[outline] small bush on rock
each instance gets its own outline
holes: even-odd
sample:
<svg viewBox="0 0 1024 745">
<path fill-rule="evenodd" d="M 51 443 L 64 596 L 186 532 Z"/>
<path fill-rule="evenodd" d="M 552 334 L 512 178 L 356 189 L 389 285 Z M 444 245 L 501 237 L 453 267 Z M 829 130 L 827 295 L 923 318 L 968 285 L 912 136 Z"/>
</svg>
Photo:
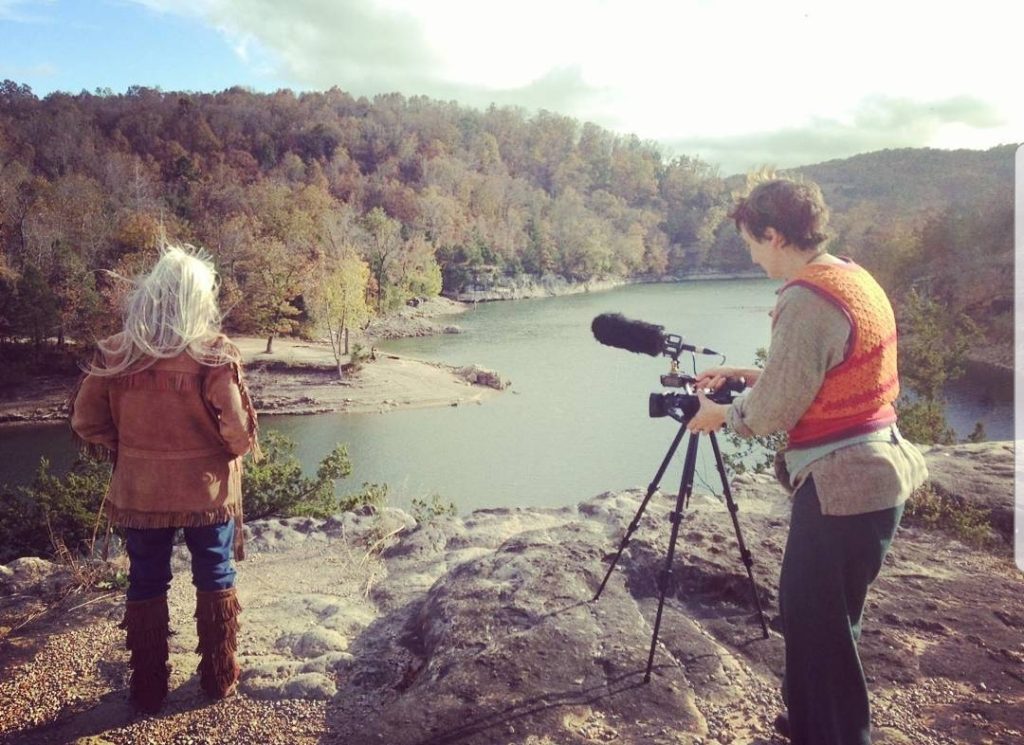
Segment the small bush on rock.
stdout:
<svg viewBox="0 0 1024 745">
<path fill-rule="evenodd" d="M 272 431 L 262 438 L 263 459 L 257 464 L 248 457 L 243 482 L 243 503 L 247 520 L 253 520 L 276 516 L 286 517 L 303 516 L 324 518 L 336 513 L 353 509 L 363 504 L 378 502 L 382 493 L 386 497 L 386 490 L 377 485 L 365 484 L 362 491 L 355 494 L 339 496 L 335 494 L 335 482 L 351 474 L 351 463 L 345 445 L 338 444 L 319 464 L 315 476 L 309 477 L 303 474 L 301 464 L 295 454 L 295 441 Z"/>
<path fill-rule="evenodd" d="M 988 520 L 988 511 L 942 494 L 926 483 L 911 496 L 906 505 L 903 520 L 907 525 L 917 525 L 930 529 L 937 529 L 953 536 L 969 546 L 980 548 L 996 548 L 1001 542 Z"/>
<path fill-rule="evenodd" d="M 456 515 L 457 510 L 453 502 L 446 502 L 437 494 L 432 494 L 429 500 L 425 498 L 413 498 L 411 501 L 411 514 L 418 524 L 422 525 L 430 522 L 439 517 Z"/>
</svg>

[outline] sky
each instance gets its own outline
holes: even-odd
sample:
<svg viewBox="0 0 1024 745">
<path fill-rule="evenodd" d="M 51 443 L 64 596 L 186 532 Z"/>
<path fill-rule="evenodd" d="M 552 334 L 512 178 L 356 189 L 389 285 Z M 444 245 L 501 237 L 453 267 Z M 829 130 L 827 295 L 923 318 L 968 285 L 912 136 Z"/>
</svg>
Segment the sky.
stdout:
<svg viewBox="0 0 1024 745">
<path fill-rule="evenodd" d="M 1024 5 L 1003 0 L 942 3 L 901 0 L 838 2 L 783 0 L 417 0 L 0 0 L 0 77 L 29 85 L 37 95 L 108 88 L 118 94 L 135 85 L 212 93 L 238 84 L 258 91 L 339 89 L 366 96 L 397 91 L 484 108 L 492 103 L 553 111 L 662 144 L 665 154 L 695 156 L 719 166 L 724 175 L 762 166 L 792 167 L 891 147 L 983 148 L 1024 141 L 1024 97 L 1019 77 Z"/>
</svg>

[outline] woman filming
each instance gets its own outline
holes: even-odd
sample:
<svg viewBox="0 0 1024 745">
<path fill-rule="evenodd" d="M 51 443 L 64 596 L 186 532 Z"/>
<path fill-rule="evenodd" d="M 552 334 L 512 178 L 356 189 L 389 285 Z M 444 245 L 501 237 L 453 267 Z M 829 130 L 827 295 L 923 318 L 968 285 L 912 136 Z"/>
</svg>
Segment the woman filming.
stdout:
<svg viewBox="0 0 1024 745">
<path fill-rule="evenodd" d="M 195 586 L 200 684 L 207 696 L 220 699 L 233 692 L 240 672 L 235 658 L 238 606 L 232 557 L 241 559 L 241 456 L 256 446 L 257 421 L 242 380 L 239 351 L 220 331 L 221 316 L 217 303 L 218 280 L 212 263 L 203 251 L 167 245 L 150 273 L 139 280 L 127 301 L 122 332 L 104 340 L 75 397 L 71 417 L 72 428 L 85 442 L 102 447 L 115 464 L 103 508 L 111 523 L 124 528 L 130 565 L 125 618 L 131 673 L 131 699 L 143 712 L 158 712 L 168 691 L 168 591 L 171 579 L 171 556 L 174 534 L 181 527 L 191 556 L 192 581 Z"/>
<path fill-rule="evenodd" d="M 776 728 L 798 745 L 870 745 L 870 712 L 865 679 L 857 649 L 867 589 L 878 574 L 899 523 L 906 499 L 928 476 L 921 453 L 899 435 L 893 404 L 899 394 L 896 321 L 886 294 L 868 272 L 851 261 L 824 252 L 828 212 L 819 189 L 814 183 L 775 178 L 756 185 L 729 213 L 755 261 L 772 278 L 784 280 L 772 316 L 771 342 L 764 370 L 717 367 L 700 374 L 697 387 L 716 390 L 729 378 L 745 377 L 752 390 L 729 405 L 713 403 L 700 393 L 701 409 L 688 425 L 691 432 L 712 432 L 727 424 L 739 436 L 750 437 L 783 431 L 789 434 L 780 477 L 793 492 L 791 520 L 780 577 L 779 605 L 785 640 L 783 695 L 788 711 L 776 719 Z"/>
</svg>

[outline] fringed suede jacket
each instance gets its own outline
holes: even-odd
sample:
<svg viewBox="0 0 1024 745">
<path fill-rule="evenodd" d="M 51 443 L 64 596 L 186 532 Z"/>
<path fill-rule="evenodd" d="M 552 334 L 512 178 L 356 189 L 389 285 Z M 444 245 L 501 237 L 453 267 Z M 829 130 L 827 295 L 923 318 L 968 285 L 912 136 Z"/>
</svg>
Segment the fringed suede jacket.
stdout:
<svg viewBox="0 0 1024 745">
<path fill-rule="evenodd" d="M 136 528 L 191 527 L 218 524 L 234 517 L 236 524 L 235 556 L 242 559 L 242 455 L 252 449 L 258 458 L 257 421 L 238 363 L 229 361 L 215 366 L 203 365 L 184 352 L 175 358 L 161 359 L 139 371 L 116 376 L 85 375 L 71 405 L 71 427 L 85 442 L 102 446 L 115 464 L 104 510 L 112 525 Z M 217 342 L 224 359 L 239 359 L 237 349 L 223 336 Z"/>
</svg>

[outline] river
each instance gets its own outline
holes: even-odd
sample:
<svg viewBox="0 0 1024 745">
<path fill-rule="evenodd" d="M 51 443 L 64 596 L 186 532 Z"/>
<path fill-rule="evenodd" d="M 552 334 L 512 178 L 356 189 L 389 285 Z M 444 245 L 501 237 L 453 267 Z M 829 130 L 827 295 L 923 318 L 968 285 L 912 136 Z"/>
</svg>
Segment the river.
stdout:
<svg viewBox="0 0 1024 745">
<path fill-rule="evenodd" d="M 391 341 L 381 348 L 405 355 L 457 364 L 477 363 L 496 370 L 512 382 L 512 388 L 480 405 L 433 409 L 399 410 L 384 414 L 263 417 L 261 426 L 297 440 L 297 453 L 310 473 L 336 442 L 346 442 L 355 468 L 340 489 L 353 492 L 365 481 L 388 483 L 396 505 L 437 493 L 464 513 L 482 506 L 567 505 L 608 490 L 645 486 L 652 478 L 679 425 L 671 420 L 648 418 L 648 394 L 661 390 L 658 376 L 668 371 L 668 358 L 638 355 L 597 344 L 590 333 L 590 321 L 598 313 L 615 312 L 665 326 L 666 331 L 682 335 L 688 342 L 716 349 L 727 356 L 727 364 L 751 365 L 756 348 L 768 345 L 771 309 L 778 283 L 767 278 L 627 286 L 604 292 L 524 301 L 485 303 L 450 320 L 464 328 L 464 334 Z M 950 386 L 948 418 L 961 439 L 971 432 L 976 421 L 982 421 L 989 439 L 1013 439 L 1013 380 L 973 380 Z M 0 428 L 0 482 L 24 481 L 42 454 L 64 468 L 70 459 L 70 439 L 61 427 L 43 426 Z M 709 445 L 701 446 L 698 480 L 720 489 Z M 682 452 L 663 481 L 667 492 L 678 489 Z M 697 369 L 719 363 L 718 357 L 700 357 Z"/>
</svg>

